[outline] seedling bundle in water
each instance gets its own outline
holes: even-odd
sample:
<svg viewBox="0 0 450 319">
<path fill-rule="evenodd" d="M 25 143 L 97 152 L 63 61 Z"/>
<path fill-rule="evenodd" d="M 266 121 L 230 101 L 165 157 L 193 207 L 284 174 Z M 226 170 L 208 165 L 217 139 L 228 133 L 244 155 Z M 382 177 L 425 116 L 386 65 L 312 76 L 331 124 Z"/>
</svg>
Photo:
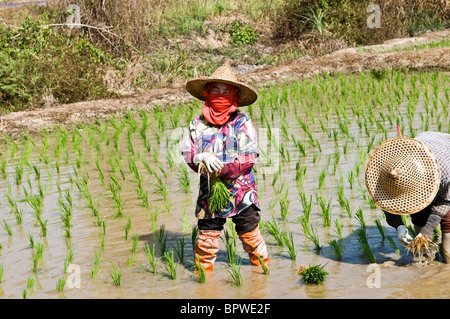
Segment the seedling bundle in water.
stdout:
<svg viewBox="0 0 450 319">
<path fill-rule="evenodd" d="M 307 284 L 311 284 L 322 285 L 325 280 L 325 279 L 328 274 L 328 272 L 323 269 L 324 265 L 316 265 L 312 266 L 300 266 L 297 271 L 297 274 L 301 275 L 303 279 L 303 281 Z"/>
</svg>

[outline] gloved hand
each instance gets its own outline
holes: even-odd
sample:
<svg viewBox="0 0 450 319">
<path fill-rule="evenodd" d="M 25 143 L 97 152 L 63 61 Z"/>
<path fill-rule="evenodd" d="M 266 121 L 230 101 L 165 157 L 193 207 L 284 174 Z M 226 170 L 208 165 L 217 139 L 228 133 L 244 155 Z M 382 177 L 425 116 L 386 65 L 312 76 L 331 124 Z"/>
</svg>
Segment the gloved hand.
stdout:
<svg viewBox="0 0 450 319">
<path fill-rule="evenodd" d="M 407 228 L 403 225 L 401 225 L 397 227 L 397 231 L 398 239 L 402 244 L 406 246 L 406 245 L 410 243 L 413 239 L 409 234 Z"/>
<path fill-rule="evenodd" d="M 204 152 L 205 153 L 200 153 L 194 156 L 193 160 L 195 164 L 199 164 L 199 163 L 203 162 L 207 168 L 210 174 L 211 173 L 216 172 L 220 172 L 220 171 L 224 164 L 212 153 Z"/>
</svg>

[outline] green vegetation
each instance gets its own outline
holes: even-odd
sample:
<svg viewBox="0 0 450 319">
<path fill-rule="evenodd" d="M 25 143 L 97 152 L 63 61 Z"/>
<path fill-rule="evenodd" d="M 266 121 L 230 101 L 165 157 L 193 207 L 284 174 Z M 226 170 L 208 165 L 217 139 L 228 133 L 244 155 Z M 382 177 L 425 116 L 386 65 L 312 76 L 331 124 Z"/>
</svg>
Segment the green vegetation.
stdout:
<svg viewBox="0 0 450 319">
<path fill-rule="evenodd" d="M 309 284 L 322 285 L 324 282 L 328 274 L 328 272 L 323 269 L 325 265 L 314 265 L 312 266 L 302 267 L 298 270 L 298 274 L 302 276 L 303 281 L 307 284 Z"/>
<path fill-rule="evenodd" d="M 236 46 L 239 45 L 249 45 L 254 44 L 257 40 L 258 34 L 253 27 L 248 24 L 243 24 L 236 20 L 232 22 L 231 27 L 230 33 L 231 37 L 231 41 L 232 45 Z"/>
<path fill-rule="evenodd" d="M 68 15 L 66 11 L 67 1 L 57 0 L 46 6 L 26 7 L 3 10 L 0 14 L 0 114 L 35 107 L 50 107 L 55 105 L 118 96 L 128 93 L 140 92 L 203 74 L 207 76 L 227 59 L 240 64 L 262 65 L 275 64 L 306 55 L 317 56 L 351 45 L 377 43 L 389 39 L 430 30 L 441 30 L 448 27 L 448 13 L 439 1 L 418 1 L 402 4 L 385 0 L 380 3 L 383 16 L 383 28 L 366 28 L 368 13 L 364 10 L 372 1 L 367 0 L 356 7 L 350 0 L 337 1 L 285 0 L 259 1 L 220 1 L 216 0 L 148 1 L 141 0 L 130 3 L 117 0 L 102 2 L 83 0 L 77 2 L 81 11 L 81 26 L 70 29 L 65 25 Z M 448 47 L 448 39 L 438 43 L 418 45 L 407 49 L 417 50 L 429 47 Z"/>
</svg>

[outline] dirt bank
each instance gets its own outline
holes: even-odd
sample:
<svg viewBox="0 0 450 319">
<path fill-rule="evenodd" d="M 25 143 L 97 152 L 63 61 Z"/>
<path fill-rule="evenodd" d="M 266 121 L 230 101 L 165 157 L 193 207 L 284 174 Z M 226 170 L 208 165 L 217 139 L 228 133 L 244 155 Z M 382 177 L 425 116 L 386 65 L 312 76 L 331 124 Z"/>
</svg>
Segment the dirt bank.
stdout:
<svg viewBox="0 0 450 319">
<path fill-rule="evenodd" d="M 246 82 L 258 87 L 265 84 L 294 77 L 303 78 L 316 74 L 333 73 L 348 73 L 406 67 L 413 70 L 435 68 L 450 69 L 450 47 L 398 52 L 388 52 L 396 48 L 450 38 L 450 29 L 442 31 L 429 33 L 419 37 L 389 40 L 383 44 L 368 47 L 344 49 L 315 59 L 305 57 L 283 65 L 260 68 L 238 75 Z M 79 122 L 88 122 L 98 118 L 105 118 L 113 114 L 150 107 L 156 104 L 161 105 L 185 102 L 192 98 L 184 91 L 184 83 L 177 83 L 164 88 L 153 90 L 144 94 L 111 99 L 105 99 L 75 103 L 45 108 L 11 113 L 0 117 L 0 132 L 15 135 L 23 130 L 27 130 L 32 133 L 44 127 L 50 127 L 55 124 L 62 124 L 73 125 Z"/>
</svg>

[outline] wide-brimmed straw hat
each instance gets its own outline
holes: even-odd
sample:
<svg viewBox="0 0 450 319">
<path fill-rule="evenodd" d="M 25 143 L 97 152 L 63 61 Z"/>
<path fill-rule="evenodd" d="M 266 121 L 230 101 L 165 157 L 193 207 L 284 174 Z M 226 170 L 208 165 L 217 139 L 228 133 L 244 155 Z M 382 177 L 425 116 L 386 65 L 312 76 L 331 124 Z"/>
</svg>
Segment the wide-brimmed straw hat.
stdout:
<svg viewBox="0 0 450 319">
<path fill-rule="evenodd" d="M 241 82 L 239 82 L 236 75 L 233 71 L 229 62 L 227 61 L 212 73 L 210 77 L 206 77 L 189 80 L 186 84 L 186 88 L 189 93 L 195 97 L 201 100 L 205 101 L 206 99 L 202 92 L 206 89 L 206 84 L 212 82 L 218 82 L 233 85 L 239 89 L 238 94 L 241 98 L 241 102 L 238 106 L 244 106 L 249 105 L 253 103 L 257 100 L 257 94 L 255 90 L 249 86 Z"/>
<path fill-rule="evenodd" d="M 378 146 L 369 158 L 366 168 L 365 176 L 366 186 L 369 194 L 375 203 L 383 210 L 394 214 L 403 215 L 408 215 L 420 211 L 429 205 L 434 199 L 438 191 L 440 183 L 440 168 L 434 154 L 426 145 L 419 141 L 411 138 L 397 138 L 387 141 Z"/>
</svg>

